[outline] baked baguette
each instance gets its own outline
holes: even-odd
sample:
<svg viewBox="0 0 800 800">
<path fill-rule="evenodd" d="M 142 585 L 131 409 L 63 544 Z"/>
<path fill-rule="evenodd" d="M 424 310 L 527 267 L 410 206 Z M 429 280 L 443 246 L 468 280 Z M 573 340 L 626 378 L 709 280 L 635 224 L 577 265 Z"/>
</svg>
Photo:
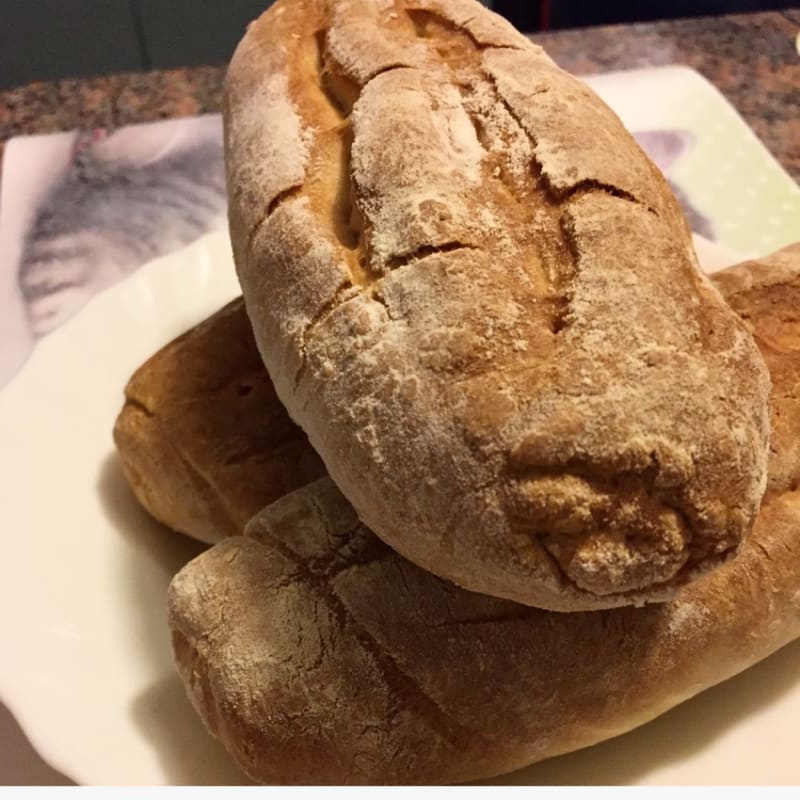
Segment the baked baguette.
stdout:
<svg viewBox="0 0 800 800">
<path fill-rule="evenodd" d="M 125 388 L 125 403 L 115 423 L 113 435 L 124 474 L 141 504 L 159 521 L 208 544 L 241 533 L 247 520 L 270 502 L 324 475 L 324 467 L 302 431 L 293 424 L 276 396 L 257 351 L 243 304 L 239 298 L 159 351 L 136 371 Z"/>
<path fill-rule="evenodd" d="M 608 107 L 500 18 L 471 0 L 279 0 L 252 26 L 234 56 L 226 81 L 225 123 L 230 229 L 237 269 L 259 348 L 282 403 L 308 434 L 331 476 L 366 524 L 413 563 L 473 590 L 555 610 L 589 609 L 664 599 L 684 582 L 728 557 L 751 526 L 765 487 L 769 377 L 746 330 L 699 273 L 684 218 L 665 181 Z"/>
<path fill-rule="evenodd" d="M 767 492 L 754 528 L 734 560 L 680 590 L 676 600 L 660 605 L 566 614 L 543 611 L 459 589 L 408 562 L 369 533 L 328 478 L 281 498 L 253 519 L 244 537 L 229 538 L 192 561 L 175 578 L 169 591 L 169 619 L 177 665 L 195 707 L 208 727 L 252 779 L 268 783 L 453 782 L 495 775 L 620 734 L 755 663 L 800 634 L 800 407 L 794 390 L 800 377 L 800 338 L 796 310 L 800 304 L 800 247 L 777 257 L 780 266 L 745 264 L 717 278 L 732 304 L 748 322 L 771 371 L 774 430 Z"/>
</svg>

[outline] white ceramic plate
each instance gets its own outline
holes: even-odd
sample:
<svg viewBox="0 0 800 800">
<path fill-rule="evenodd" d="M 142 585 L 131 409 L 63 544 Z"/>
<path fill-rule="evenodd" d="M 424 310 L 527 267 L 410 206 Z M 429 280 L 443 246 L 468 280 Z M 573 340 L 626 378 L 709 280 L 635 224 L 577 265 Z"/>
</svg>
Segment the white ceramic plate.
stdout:
<svg viewBox="0 0 800 800">
<path fill-rule="evenodd" d="M 200 549 L 197 545 L 158 526 L 135 504 L 115 460 L 110 430 L 122 403 L 122 388 L 133 369 L 161 345 L 235 296 L 238 290 L 225 233 L 215 233 L 177 254 L 152 263 L 128 280 L 94 299 L 78 316 L 40 343 L 23 372 L 0 393 L 0 507 L 4 519 L 0 553 L 4 579 L 0 583 L 0 694 L 47 762 L 81 784 L 234 782 L 242 780 L 223 752 L 199 725 L 172 668 L 164 612 L 165 590 L 171 575 Z"/>
<path fill-rule="evenodd" d="M 95 298 L 78 316 L 40 343 L 23 372 L 0 394 L 0 507 L 4 524 L 0 547 L 3 580 L 0 584 L 0 693 L 44 758 L 76 782 L 94 784 L 235 783 L 244 780 L 224 752 L 205 732 L 186 699 L 171 662 L 164 606 L 166 587 L 171 577 L 200 547 L 158 526 L 138 507 L 126 485 L 114 458 L 111 429 L 122 400 L 122 388 L 131 372 L 162 344 L 215 310 L 238 292 L 225 233 L 210 235 L 181 252 L 152 263 L 125 282 Z M 795 721 L 800 715 L 800 643 L 795 643 L 751 670 L 689 702 L 637 731 L 581 752 L 554 759 L 507 777 L 513 783 L 799 783 L 800 767 L 796 756 Z M 729 257 L 718 247 L 705 248 L 701 255 L 708 266 L 721 267 Z M 751 172 L 763 164 L 764 150 L 752 139 Z"/>
</svg>

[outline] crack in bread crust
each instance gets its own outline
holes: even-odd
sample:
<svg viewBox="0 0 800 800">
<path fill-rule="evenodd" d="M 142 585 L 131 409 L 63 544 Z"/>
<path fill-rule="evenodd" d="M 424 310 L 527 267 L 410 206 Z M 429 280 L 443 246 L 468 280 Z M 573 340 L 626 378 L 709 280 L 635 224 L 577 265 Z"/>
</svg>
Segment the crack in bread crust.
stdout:
<svg viewBox="0 0 800 800">
<path fill-rule="evenodd" d="M 481 739 L 479 729 L 466 730 L 409 675 L 403 671 L 391 654 L 384 649 L 350 611 L 338 596 L 332 583 L 342 572 L 397 558 L 396 554 L 381 545 L 377 548 L 380 555 L 368 554 L 364 560 L 351 559 L 346 565 L 331 569 L 332 564 L 316 566 L 310 570 L 306 564 L 287 544 L 272 535 L 267 526 L 260 525 L 258 538 L 293 563 L 296 569 L 296 578 L 315 591 L 337 618 L 342 629 L 349 630 L 377 665 L 386 685 L 395 695 L 399 705 L 414 709 L 445 741 L 452 741 L 454 737 L 468 735 Z M 336 562 L 335 555 L 330 562 Z"/>
<path fill-rule="evenodd" d="M 125 405 L 137 411 L 146 417 L 151 418 L 155 416 L 153 411 L 143 402 L 134 396 L 126 396 Z"/>
</svg>

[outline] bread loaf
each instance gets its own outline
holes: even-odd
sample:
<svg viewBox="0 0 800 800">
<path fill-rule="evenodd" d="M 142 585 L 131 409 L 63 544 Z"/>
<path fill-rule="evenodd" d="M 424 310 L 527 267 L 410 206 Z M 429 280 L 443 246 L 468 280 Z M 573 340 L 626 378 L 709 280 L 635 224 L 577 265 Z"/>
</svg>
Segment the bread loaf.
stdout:
<svg viewBox="0 0 800 800">
<path fill-rule="evenodd" d="M 253 518 L 244 537 L 231 538 L 198 557 L 176 576 L 169 591 L 169 617 L 177 665 L 194 704 L 207 726 L 253 779 L 267 783 L 454 782 L 494 775 L 620 734 L 751 665 L 800 634 L 800 409 L 794 389 L 800 376 L 800 337 L 795 314 L 800 303 L 800 247 L 763 264 L 745 264 L 716 279 L 753 332 L 772 374 L 773 432 L 767 492 L 754 529 L 734 560 L 680 590 L 675 600 L 664 604 L 565 614 L 544 611 L 465 591 L 418 568 L 388 548 L 365 528 L 329 479 L 320 480 L 281 499 Z"/>
<path fill-rule="evenodd" d="M 293 424 L 277 398 L 259 356 L 240 298 L 163 348 L 138 369 L 125 387 L 125 404 L 116 421 L 113 434 L 123 471 L 139 502 L 161 523 L 210 544 L 224 537 L 241 533 L 247 520 L 271 501 L 324 475 L 324 467 L 301 430 Z"/>
<path fill-rule="evenodd" d="M 680 585 L 728 557 L 751 526 L 765 487 L 769 376 L 746 330 L 698 271 L 685 221 L 663 178 L 613 114 L 585 85 L 559 70 L 541 50 L 473 0 L 279 0 L 250 28 L 233 59 L 226 81 L 225 123 L 230 229 L 237 269 L 259 348 L 280 399 L 307 434 L 339 488 L 377 535 L 417 565 L 473 590 L 555 610 L 589 609 L 665 599 Z"/>
</svg>

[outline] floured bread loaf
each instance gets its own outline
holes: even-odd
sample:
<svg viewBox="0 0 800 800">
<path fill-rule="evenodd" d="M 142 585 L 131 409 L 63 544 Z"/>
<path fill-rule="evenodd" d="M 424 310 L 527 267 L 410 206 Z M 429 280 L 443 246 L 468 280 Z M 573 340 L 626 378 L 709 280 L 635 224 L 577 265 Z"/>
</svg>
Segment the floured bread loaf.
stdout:
<svg viewBox="0 0 800 800">
<path fill-rule="evenodd" d="M 661 605 L 565 614 L 544 611 L 461 590 L 404 560 L 370 533 L 328 478 L 283 497 L 251 520 L 245 535 L 219 544 L 186 566 L 173 581 L 168 598 L 176 661 L 192 701 L 208 727 L 252 778 L 268 783 L 453 782 L 494 775 L 622 733 L 762 659 L 800 633 L 800 409 L 794 389 L 800 376 L 800 334 L 796 320 L 800 297 L 800 247 L 770 263 L 738 266 L 716 280 L 751 328 L 771 370 L 774 431 L 767 492 L 754 529 L 733 560 L 682 589 L 675 600 Z"/>
<path fill-rule="evenodd" d="M 125 404 L 114 425 L 114 439 L 124 474 L 141 504 L 161 523 L 210 544 L 224 537 L 241 533 L 247 520 L 268 503 L 324 475 L 324 467 L 301 430 L 293 424 L 278 399 L 261 361 L 240 298 L 163 348 L 136 371 L 125 388 Z"/>
<path fill-rule="evenodd" d="M 510 26 L 473 0 L 280 0 L 249 29 L 231 64 L 226 83 L 225 120 L 230 226 L 235 258 L 256 340 L 280 398 L 321 456 L 331 476 L 366 525 L 413 563 L 473 590 L 555 610 L 591 609 L 664 599 L 678 586 L 728 557 L 751 526 L 765 485 L 769 377 L 746 329 L 699 273 L 683 216 L 664 180 L 608 107 Z"/>
</svg>

